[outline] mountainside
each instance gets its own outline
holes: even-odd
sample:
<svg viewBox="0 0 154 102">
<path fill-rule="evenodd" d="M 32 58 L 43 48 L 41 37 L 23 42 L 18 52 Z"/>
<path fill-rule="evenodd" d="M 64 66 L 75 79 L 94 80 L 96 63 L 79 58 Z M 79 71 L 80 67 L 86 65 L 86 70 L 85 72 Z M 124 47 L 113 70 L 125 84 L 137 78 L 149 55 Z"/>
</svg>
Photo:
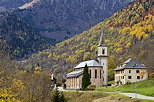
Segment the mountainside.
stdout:
<svg viewBox="0 0 154 102">
<path fill-rule="evenodd" d="M 93 26 L 102 21 L 106 18 L 109 17 L 115 12 L 121 9 L 133 0 L 31 0 L 33 1 L 23 6 L 20 6 L 18 10 L 14 12 L 20 17 L 27 21 L 28 23 L 32 25 L 44 36 L 52 38 L 55 38 L 60 41 L 67 39 L 88 29 Z"/>
<path fill-rule="evenodd" d="M 104 21 L 98 24 L 92 28 L 80 34 L 75 36 L 72 38 L 57 44 L 56 45 L 55 47 L 51 47 L 51 48 L 37 54 L 33 54 L 31 58 L 26 62 L 33 65 L 37 63 L 38 63 L 45 69 L 50 69 L 53 74 L 54 72 L 58 78 L 61 74 L 65 74 L 67 70 L 72 68 L 78 63 L 82 61 L 92 59 L 96 59 L 97 57 L 97 47 L 99 40 L 101 30 L 103 30 L 105 34 L 105 42 L 107 43 L 108 47 L 108 52 L 110 56 L 109 59 L 109 71 L 110 79 L 114 78 L 113 77 L 113 70 L 111 69 L 115 68 L 117 63 L 120 63 L 127 59 L 128 57 L 132 57 L 143 63 L 147 66 L 154 69 L 154 52 L 153 54 L 154 48 L 154 26 L 153 28 L 154 20 L 154 1 L 152 0 L 136 0 L 136 1 L 130 4 L 124 9 L 121 10 L 117 12 L 112 16 Z"/>
<path fill-rule="evenodd" d="M 26 23 L 21 19 L 17 17 L 13 14 L 3 14 L 5 15 L 0 15 L 0 42 L 4 43 L 4 41 L 6 45 L 10 47 L 9 48 L 10 52 L 9 52 L 11 56 L 16 58 L 18 58 L 16 59 L 25 57 L 30 54 L 46 48 L 51 44 L 54 44 L 55 42 L 55 40 L 53 39 L 48 39 L 43 37 L 34 30 L 33 30 L 31 26 Z M 3 49 L 3 46 L 0 46 L 0 49 Z"/>
<path fill-rule="evenodd" d="M 0 3 L 0 12 L 8 11 L 18 8 L 20 6 L 24 5 L 24 4 L 29 2 L 32 0 L 1 0 Z"/>
</svg>

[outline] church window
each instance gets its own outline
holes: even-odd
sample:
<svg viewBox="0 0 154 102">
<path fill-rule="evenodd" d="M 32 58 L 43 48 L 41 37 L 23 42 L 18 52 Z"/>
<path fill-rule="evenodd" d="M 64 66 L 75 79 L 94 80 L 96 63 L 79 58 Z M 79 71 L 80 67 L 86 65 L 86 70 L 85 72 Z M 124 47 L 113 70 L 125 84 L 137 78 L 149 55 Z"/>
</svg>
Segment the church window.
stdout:
<svg viewBox="0 0 154 102">
<path fill-rule="evenodd" d="M 102 49 L 102 54 L 105 54 L 105 49 Z"/>
<path fill-rule="evenodd" d="M 100 71 L 100 80 L 101 78 L 101 69 Z"/>
<path fill-rule="evenodd" d="M 89 75 L 90 73 L 90 79 L 91 77 L 91 69 L 90 71 Z"/>
<path fill-rule="evenodd" d="M 97 70 L 95 70 L 95 78 L 97 78 Z"/>
</svg>

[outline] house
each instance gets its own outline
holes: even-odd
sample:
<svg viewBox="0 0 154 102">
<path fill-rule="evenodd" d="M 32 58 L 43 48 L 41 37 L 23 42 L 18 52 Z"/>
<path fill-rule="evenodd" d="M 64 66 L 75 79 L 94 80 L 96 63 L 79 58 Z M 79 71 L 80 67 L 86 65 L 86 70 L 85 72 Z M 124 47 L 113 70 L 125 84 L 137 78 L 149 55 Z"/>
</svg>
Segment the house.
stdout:
<svg viewBox="0 0 154 102">
<path fill-rule="evenodd" d="M 100 42 L 98 46 L 98 63 L 96 60 L 92 60 L 86 61 L 79 63 L 76 67 L 72 68 L 75 70 L 73 72 L 66 74 L 66 89 L 73 90 L 80 90 L 82 87 L 82 83 L 83 71 L 86 64 L 87 64 L 90 76 L 90 80 L 92 85 L 100 86 L 107 85 L 108 81 L 108 61 L 107 46 L 108 45 L 104 44 L 103 35 L 103 31 L 100 38 Z"/>
<path fill-rule="evenodd" d="M 148 78 L 147 67 L 144 66 L 146 65 L 139 63 L 141 62 L 139 62 L 132 58 L 129 58 L 129 59 L 125 61 L 125 62 L 118 65 L 116 69 L 114 69 L 115 73 L 115 84 L 118 85 L 125 84 L 130 82 L 134 82 L 146 80 Z"/>
</svg>

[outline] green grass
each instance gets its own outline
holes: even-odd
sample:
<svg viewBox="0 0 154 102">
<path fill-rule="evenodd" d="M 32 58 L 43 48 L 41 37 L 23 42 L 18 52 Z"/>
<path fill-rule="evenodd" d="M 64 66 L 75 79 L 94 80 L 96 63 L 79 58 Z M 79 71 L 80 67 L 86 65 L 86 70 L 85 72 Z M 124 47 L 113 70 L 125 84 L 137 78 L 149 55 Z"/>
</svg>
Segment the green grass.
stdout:
<svg viewBox="0 0 154 102">
<path fill-rule="evenodd" d="M 66 100 L 66 102 L 154 102 L 154 101 L 146 100 L 134 99 L 130 99 L 130 98 L 123 95 L 118 94 L 114 93 L 110 93 L 96 92 L 95 91 L 91 92 L 73 92 L 67 91 L 69 92 L 63 92 L 64 96 Z"/>
<path fill-rule="evenodd" d="M 110 86 L 106 88 L 107 87 L 96 87 L 96 90 L 99 91 L 103 91 L 114 92 L 118 90 L 121 90 L 123 92 L 134 92 L 135 93 L 136 92 L 140 94 L 142 94 L 148 96 L 154 96 L 154 80 L 147 80 L 145 81 L 137 82 L 135 83 L 127 84 L 116 87 L 112 87 Z"/>
<path fill-rule="evenodd" d="M 114 84 L 114 80 L 110 81 L 109 80 L 108 84 Z"/>
</svg>

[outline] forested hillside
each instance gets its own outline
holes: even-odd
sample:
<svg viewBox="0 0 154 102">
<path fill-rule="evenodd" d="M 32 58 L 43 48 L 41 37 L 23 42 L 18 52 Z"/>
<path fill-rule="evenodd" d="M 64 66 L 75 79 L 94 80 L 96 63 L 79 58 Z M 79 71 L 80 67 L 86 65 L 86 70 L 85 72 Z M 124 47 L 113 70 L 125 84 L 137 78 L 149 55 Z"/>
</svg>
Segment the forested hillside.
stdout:
<svg viewBox="0 0 154 102">
<path fill-rule="evenodd" d="M 23 19 L 31 25 L 33 25 L 36 29 L 38 31 L 44 36 L 51 38 L 54 38 L 59 41 L 62 41 L 82 32 L 90 28 L 98 23 L 102 21 L 106 18 L 109 17 L 115 12 L 123 8 L 129 3 L 133 0 L 33 0 L 33 2 L 28 3 L 28 4 L 21 7 L 19 7 L 19 9 L 13 12 L 19 17 Z"/>
<path fill-rule="evenodd" d="M 9 50 L 8 50 L 11 57 L 19 59 L 18 58 L 28 57 L 26 56 L 30 54 L 31 54 L 40 50 L 42 50 L 46 48 L 50 45 L 55 43 L 55 40 L 53 39 L 48 39 L 44 37 L 43 37 L 34 30 L 33 29 L 31 26 L 21 19 L 17 17 L 13 14 L 3 14 L 5 15 L 0 15 L 0 42 L 6 43 L 8 47 L 9 45 Z M 3 49 L 2 46 L 0 46 L 0 49 Z"/>
<path fill-rule="evenodd" d="M 39 72 L 35 70 L 33 73 L 27 72 L 22 70 L 18 70 L 21 68 L 20 67 L 16 62 L 17 61 L 10 60 L 8 56 L 4 54 L 2 49 L 0 49 L 0 102 L 51 102 L 51 97 L 52 93 L 51 90 L 49 90 L 51 87 L 51 83 L 50 79 L 49 74 L 48 72 Z M 0 44 L 1 46 L 1 41 Z"/>
<path fill-rule="evenodd" d="M 72 69 L 76 64 L 82 61 L 92 59 L 96 59 L 97 57 L 97 47 L 99 40 L 101 30 L 103 30 L 105 34 L 105 42 L 107 43 L 108 47 L 108 52 L 110 56 L 109 59 L 109 80 L 113 79 L 113 73 L 112 69 L 115 68 L 117 63 L 120 63 L 127 59 L 128 57 L 132 57 L 142 62 L 147 66 L 154 69 L 154 35 L 154 1 L 152 0 L 134 0 L 136 1 L 130 4 L 125 8 L 117 12 L 112 16 L 111 17 L 106 19 L 92 28 L 82 33 L 60 43 L 56 44 L 56 46 L 39 53 L 35 54 L 32 55 L 30 59 L 27 60 L 26 67 L 27 69 L 38 63 L 42 66 L 43 69 L 46 69 L 51 70 L 52 73 L 56 74 L 57 77 L 59 77 L 63 74 L 64 75 L 67 71 L 68 69 Z"/>
</svg>

